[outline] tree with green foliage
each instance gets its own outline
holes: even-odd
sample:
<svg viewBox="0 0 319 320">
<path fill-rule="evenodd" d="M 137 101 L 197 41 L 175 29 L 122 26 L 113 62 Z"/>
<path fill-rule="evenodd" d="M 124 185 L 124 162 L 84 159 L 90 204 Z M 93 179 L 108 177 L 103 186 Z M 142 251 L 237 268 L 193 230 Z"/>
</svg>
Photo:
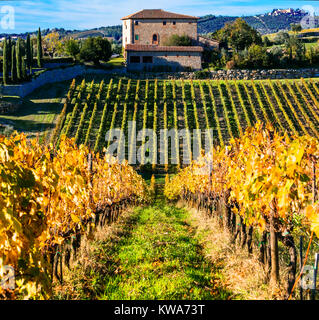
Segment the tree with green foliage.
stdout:
<svg viewBox="0 0 319 320">
<path fill-rule="evenodd" d="M 289 40 L 290 37 L 288 33 L 283 31 L 279 31 L 275 36 L 274 38 L 274 42 L 279 45 L 281 45 L 285 43 L 285 42 Z"/>
<path fill-rule="evenodd" d="M 80 58 L 84 60 L 85 61 L 92 61 L 95 65 L 99 65 L 101 60 L 107 62 L 110 58 L 112 54 L 112 51 L 110 42 L 106 38 L 98 37 L 90 37 L 84 41 L 82 48 L 80 50 Z"/>
<path fill-rule="evenodd" d="M 22 57 L 22 66 L 21 70 L 22 74 L 22 78 L 23 80 L 27 80 L 28 76 L 27 73 L 26 62 L 24 57 Z"/>
<path fill-rule="evenodd" d="M 39 27 L 37 37 L 37 63 L 39 68 L 42 68 L 42 60 L 43 56 L 42 43 L 41 31 Z"/>
<path fill-rule="evenodd" d="M 5 38 L 3 45 L 3 81 L 4 85 L 7 85 L 8 83 L 9 77 L 9 73 L 8 56 L 8 52 L 7 39 Z"/>
<path fill-rule="evenodd" d="M 16 62 L 17 76 L 17 80 L 22 80 L 22 62 L 21 45 L 21 38 L 18 38 L 16 45 Z"/>
<path fill-rule="evenodd" d="M 122 48 L 123 48 L 121 44 L 113 43 L 111 45 L 112 49 L 112 53 L 115 54 L 123 55 L 122 54 Z"/>
<path fill-rule="evenodd" d="M 31 73 L 32 67 L 33 58 L 32 56 L 31 41 L 29 33 L 27 36 L 26 47 L 26 66 L 30 71 Z"/>
<path fill-rule="evenodd" d="M 11 79 L 12 83 L 16 83 L 17 81 L 17 73 L 16 56 L 16 47 L 13 43 L 12 45 L 11 60 Z"/>
<path fill-rule="evenodd" d="M 73 39 L 70 39 L 66 41 L 64 47 L 65 45 L 65 51 L 68 55 L 72 56 L 74 60 L 76 60 L 76 56 L 80 53 L 80 49 L 78 41 L 77 41 Z"/>
<path fill-rule="evenodd" d="M 10 36 L 9 35 L 7 43 L 8 57 L 7 55 L 8 61 L 8 70 L 12 69 L 11 68 L 11 59 L 12 45 L 12 41 Z"/>
<path fill-rule="evenodd" d="M 229 46 L 235 51 L 239 51 L 249 47 L 253 44 L 262 44 L 262 39 L 260 34 L 254 29 L 245 22 L 242 18 L 237 18 L 234 22 L 228 23 L 221 29 L 217 31 L 214 35 L 220 42 L 225 43 Z"/>
<path fill-rule="evenodd" d="M 289 59 L 291 63 L 296 62 L 297 64 L 301 64 L 305 58 L 306 51 L 305 46 L 300 39 L 299 40 L 296 36 L 292 36 L 286 41 L 285 46 L 286 50 L 288 54 Z"/>
<path fill-rule="evenodd" d="M 185 34 L 181 35 L 173 34 L 164 42 L 164 46 L 192 46 L 192 40 L 189 36 Z"/>
<path fill-rule="evenodd" d="M 263 45 L 266 47 L 268 47 L 272 45 L 272 43 L 267 36 L 264 36 L 262 40 L 263 41 Z"/>
<path fill-rule="evenodd" d="M 248 60 L 252 67 L 257 68 L 268 67 L 269 65 L 269 58 L 267 53 L 267 49 L 264 47 L 256 44 L 252 44 L 248 49 Z"/>
<path fill-rule="evenodd" d="M 301 24 L 296 24 L 292 23 L 291 26 L 291 31 L 295 32 L 296 33 L 302 31 L 302 27 Z"/>
</svg>

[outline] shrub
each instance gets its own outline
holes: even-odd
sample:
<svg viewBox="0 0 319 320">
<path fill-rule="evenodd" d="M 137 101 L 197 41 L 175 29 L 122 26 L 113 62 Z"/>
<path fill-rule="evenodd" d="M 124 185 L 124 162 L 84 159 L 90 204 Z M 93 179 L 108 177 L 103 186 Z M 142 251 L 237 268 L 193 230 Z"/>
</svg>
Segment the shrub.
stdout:
<svg viewBox="0 0 319 320">
<path fill-rule="evenodd" d="M 210 78 L 210 72 L 208 71 L 201 70 L 199 71 L 194 72 L 194 79 L 206 79 Z"/>
<path fill-rule="evenodd" d="M 99 65 L 100 64 L 100 60 L 107 62 L 110 58 L 112 54 L 111 44 L 108 40 L 101 37 L 97 37 L 93 38 L 89 38 L 85 40 L 80 52 L 80 58 L 84 60 L 85 61 L 92 61 L 95 65 Z"/>
</svg>

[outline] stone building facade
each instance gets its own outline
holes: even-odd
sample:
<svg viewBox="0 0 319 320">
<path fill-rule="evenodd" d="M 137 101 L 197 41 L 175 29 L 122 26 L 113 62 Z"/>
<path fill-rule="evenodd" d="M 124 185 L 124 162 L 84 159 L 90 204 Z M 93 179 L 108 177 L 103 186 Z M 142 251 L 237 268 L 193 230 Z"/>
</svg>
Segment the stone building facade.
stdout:
<svg viewBox="0 0 319 320">
<path fill-rule="evenodd" d="M 196 46 L 198 42 L 197 23 L 198 18 L 169 12 L 158 9 L 152 10 L 143 10 L 123 18 L 123 46 L 125 49 L 125 54 L 127 69 L 131 71 L 136 70 L 140 71 L 160 67 L 175 70 L 189 69 L 196 70 L 201 69 L 201 54 L 203 50 L 200 46 Z M 184 47 L 171 47 L 165 46 L 167 40 L 176 33 L 178 36 L 187 35 L 193 40 L 194 46 Z"/>
<path fill-rule="evenodd" d="M 168 71 L 179 71 L 187 69 L 192 70 L 197 70 L 201 69 L 201 56 L 203 49 L 200 47 L 171 47 L 161 46 L 139 45 L 127 45 L 126 48 L 128 62 L 127 67 L 128 71 L 150 71 L 161 67 Z"/>
</svg>

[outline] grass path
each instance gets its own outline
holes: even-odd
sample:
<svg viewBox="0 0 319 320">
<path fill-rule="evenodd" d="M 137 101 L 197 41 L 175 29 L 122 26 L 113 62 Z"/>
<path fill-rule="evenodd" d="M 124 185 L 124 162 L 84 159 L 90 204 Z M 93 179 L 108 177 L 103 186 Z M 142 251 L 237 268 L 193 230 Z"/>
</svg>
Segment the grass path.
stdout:
<svg viewBox="0 0 319 320">
<path fill-rule="evenodd" d="M 81 292 L 80 299 L 131 300 L 158 299 L 177 300 L 198 300 L 227 299 L 231 294 L 219 285 L 221 276 L 218 270 L 203 257 L 202 248 L 199 244 L 199 235 L 195 236 L 195 231 L 188 222 L 190 218 L 190 213 L 184 209 L 179 209 L 173 206 L 167 205 L 163 200 L 158 200 L 151 206 L 144 208 L 136 208 L 125 221 L 121 223 L 117 237 L 95 243 L 94 256 L 98 261 L 99 268 L 91 267 L 85 271 L 85 283 L 81 280 L 71 285 Z"/>
</svg>

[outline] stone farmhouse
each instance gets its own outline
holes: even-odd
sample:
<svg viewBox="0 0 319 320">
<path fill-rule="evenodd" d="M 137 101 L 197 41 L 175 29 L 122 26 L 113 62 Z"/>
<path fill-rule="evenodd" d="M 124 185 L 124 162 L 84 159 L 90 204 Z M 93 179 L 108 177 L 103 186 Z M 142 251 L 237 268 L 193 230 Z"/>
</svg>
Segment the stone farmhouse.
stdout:
<svg viewBox="0 0 319 320">
<path fill-rule="evenodd" d="M 201 70 L 201 64 L 203 48 L 199 45 L 199 41 L 197 29 L 197 23 L 198 17 L 190 16 L 168 12 L 160 9 L 146 9 L 122 18 L 123 24 L 123 45 L 125 52 L 126 65 L 128 71 L 147 71 L 157 69 L 163 69 L 163 71 L 197 70 Z M 193 41 L 194 46 L 165 46 L 165 42 L 174 34 L 180 35 L 188 35 Z"/>
</svg>

